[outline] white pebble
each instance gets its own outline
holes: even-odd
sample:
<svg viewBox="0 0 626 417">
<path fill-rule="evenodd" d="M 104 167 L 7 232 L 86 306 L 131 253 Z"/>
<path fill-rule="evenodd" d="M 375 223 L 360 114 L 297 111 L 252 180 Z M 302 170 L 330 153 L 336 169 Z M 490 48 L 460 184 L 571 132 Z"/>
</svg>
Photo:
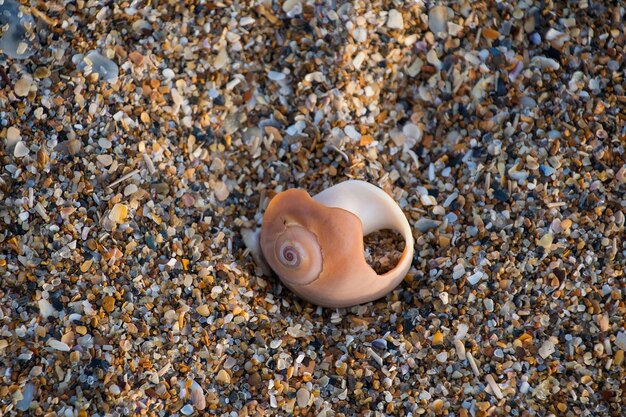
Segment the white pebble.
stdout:
<svg viewBox="0 0 626 417">
<path fill-rule="evenodd" d="M 544 359 L 545 359 L 552 355 L 555 351 L 555 347 L 554 343 L 550 340 L 546 340 L 539 349 L 538 352 L 540 356 Z"/>
<path fill-rule="evenodd" d="M 468 277 L 467 280 L 471 285 L 475 285 L 476 284 L 480 281 L 483 276 L 483 273 L 479 271 L 480 272 L 477 272 Z"/>
<path fill-rule="evenodd" d="M 355 141 L 359 141 L 361 139 L 361 135 L 355 127 L 351 125 L 349 125 L 344 128 L 344 133 L 351 139 Z"/>
<path fill-rule="evenodd" d="M 453 269 L 453 274 L 452 276 L 454 280 L 460 279 L 460 278 L 464 276 L 466 272 L 464 266 L 461 264 L 457 264 Z"/>
<path fill-rule="evenodd" d="M 173 79 L 175 76 L 175 74 L 173 70 L 169 68 L 165 68 L 162 73 L 164 78 L 167 80 Z"/>
<path fill-rule="evenodd" d="M 46 319 L 51 316 L 56 316 L 57 312 L 56 311 L 50 302 L 46 299 L 41 298 L 38 302 L 38 306 L 40 310 L 40 315 L 45 319 Z"/>
<path fill-rule="evenodd" d="M 362 51 L 357 54 L 357 56 L 353 59 L 352 63 L 355 68 L 355 69 L 359 70 L 366 57 L 366 54 Z"/>
<path fill-rule="evenodd" d="M 455 339 L 462 340 L 466 337 L 467 333 L 468 333 L 469 327 L 468 325 L 464 323 L 460 323 L 457 327 L 457 332 L 455 336 Z"/>
<path fill-rule="evenodd" d="M 25 145 L 23 141 L 19 141 L 16 145 L 13 153 L 16 158 L 21 158 L 27 156 L 29 153 L 29 148 Z"/>
<path fill-rule="evenodd" d="M 387 27 L 393 29 L 403 29 L 404 25 L 402 14 L 397 10 L 392 8 L 389 12 L 387 22 Z"/>
<path fill-rule="evenodd" d="M 65 343 L 57 340 L 55 339 L 49 339 L 47 343 L 50 347 L 54 349 L 59 351 L 66 352 L 70 351 L 70 347 Z"/>
</svg>

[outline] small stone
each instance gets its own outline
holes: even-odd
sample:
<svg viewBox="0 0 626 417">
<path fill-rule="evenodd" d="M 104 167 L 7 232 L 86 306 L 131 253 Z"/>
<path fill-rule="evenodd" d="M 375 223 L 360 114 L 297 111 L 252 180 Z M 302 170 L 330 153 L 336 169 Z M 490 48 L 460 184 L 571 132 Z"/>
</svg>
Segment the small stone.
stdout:
<svg viewBox="0 0 626 417">
<path fill-rule="evenodd" d="M 40 310 L 40 315 L 45 319 L 46 319 L 51 316 L 56 316 L 57 312 L 52 305 L 47 299 L 46 299 L 41 298 L 38 302 L 38 306 Z"/>
<path fill-rule="evenodd" d="M 617 366 L 621 366 L 624 362 L 624 350 L 619 349 L 615 354 L 614 359 L 614 364 Z"/>
<path fill-rule="evenodd" d="M 119 386 L 115 384 L 114 384 L 109 387 L 109 391 L 110 391 L 112 395 L 116 396 L 120 394 L 121 392 L 121 390 Z"/>
<path fill-rule="evenodd" d="M 355 141 L 359 141 L 361 138 L 361 134 L 354 126 L 350 125 L 349 125 L 344 128 L 344 133 L 351 139 Z"/>
<path fill-rule="evenodd" d="M 16 406 L 17 410 L 22 411 L 27 411 L 30 407 L 34 398 L 35 390 L 35 386 L 32 382 L 25 385 L 25 386 L 22 392 L 22 399 L 17 402 Z"/>
<path fill-rule="evenodd" d="M 564 219 L 566 220 L 562 220 L 560 224 L 562 231 L 566 231 L 570 229 L 573 223 L 572 220 L 568 219 Z"/>
<path fill-rule="evenodd" d="M 443 334 L 441 331 L 437 331 L 433 336 L 432 342 L 432 346 L 435 347 L 439 347 L 443 346 Z"/>
<path fill-rule="evenodd" d="M 553 235 L 550 233 L 546 233 L 542 238 L 537 241 L 537 245 L 542 247 L 546 250 L 549 250 L 552 244 L 553 240 Z"/>
<path fill-rule="evenodd" d="M 423 61 L 419 58 L 415 58 L 415 59 L 412 64 L 408 67 L 406 71 L 409 76 L 414 77 L 418 75 L 421 71 L 421 69 L 423 65 Z"/>
<path fill-rule="evenodd" d="M 23 77 L 15 83 L 14 90 L 16 95 L 20 97 L 26 97 L 28 94 L 30 90 L 33 81 L 31 77 L 27 76 Z"/>
<path fill-rule="evenodd" d="M 424 233 L 431 229 L 436 228 L 439 226 L 440 222 L 431 219 L 425 218 L 420 218 L 415 224 L 415 228 L 421 232 Z"/>
<path fill-rule="evenodd" d="M 93 73 L 98 74 L 98 78 L 107 82 L 114 82 L 118 79 L 119 71 L 117 64 L 99 53 L 98 51 L 92 50 L 85 55 L 77 66 L 78 70 L 84 71 L 88 74 Z"/>
<path fill-rule="evenodd" d="M 457 339 L 454 339 L 454 343 L 456 351 L 457 357 L 458 355 L 459 360 L 465 360 L 466 358 L 466 349 L 464 344 L 461 340 Z"/>
<path fill-rule="evenodd" d="M 211 314 L 211 310 L 209 306 L 206 304 L 204 304 L 200 306 L 195 310 L 202 316 L 207 317 Z"/>
<path fill-rule="evenodd" d="M 108 216 L 110 220 L 119 224 L 123 223 L 125 220 L 128 214 L 128 208 L 126 205 L 121 203 L 118 203 L 114 205 L 114 206 L 111 210 Z"/>
<path fill-rule="evenodd" d="M 600 329 L 602 332 L 606 332 L 609 328 L 610 327 L 609 318 L 607 314 L 603 314 L 600 319 L 599 321 L 599 325 Z"/>
<path fill-rule="evenodd" d="M 23 141 L 18 141 L 14 149 L 13 153 L 16 158 L 21 158 L 27 156 L 29 153 L 29 148 L 25 145 Z"/>
<path fill-rule="evenodd" d="M 436 399 L 432 404 L 433 411 L 437 414 L 440 414 L 443 410 L 444 404 L 443 400 L 439 399 Z"/>
<path fill-rule="evenodd" d="M 102 308 L 103 308 L 105 312 L 110 313 L 114 310 L 115 305 L 115 301 L 114 297 L 110 296 L 105 296 L 102 302 Z"/>
<path fill-rule="evenodd" d="M 440 363 L 444 363 L 447 361 L 448 357 L 448 353 L 446 352 L 442 352 L 436 355 L 437 362 L 438 360 Z"/>
<path fill-rule="evenodd" d="M 230 384 L 231 380 L 230 374 L 225 370 L 221 369 L 218 373 L 216 377 L 216 382 L 223 385 Z"/>
<path fill-rule="evenodd" d="M 461 264 L 457 264 L 453 269 L 453 274 L 452 276 L 454 280 L 457 280 L 464 276 L 466 272 L 465 269 L 465 267 Z"/>
<path fill-rule="evenodd" d="M 303 408 L 307 406 L 310 398 L 310 392 L 305 388 L 299 388 L 296 394 L 297 402 L 298 407 Z"/>
<path fill-rule="evenodd" d="M 174 78 L 176 74 L 175 74 L 173 70 L 169 68 L 165 68 L 162 72 L 163 77 L 167 80 L 170 80 Z"/>
<path fill-rule="evenodd" d="M 438 37 L 445 37 L 447 34 L 447 25 L 449 17 L 448 7 L 441 5 L 437 5 L 431 9 L 428 15 L 428 22 L 429 28 L 434 35 Z"/>
<path fill-rule="evenodd" d="M 530 64 L 531 66 L 535 66 L 540 69 L 550 69 L 557 70 L 560 68 L 560 64 L 554 59 L 543 56 L 536 56 L 531 59 Z"/>
<path fill-rule="evenodd" d="M 483 276 L 483 272 L 479 271 L 471 275 L 467 278 L 467 282 L 471 284 L 471 285 L 475 285 L 481 280 Z"/>
<path fill-rule="evenodd" d="M 143 65 L 145 57 L 140 53 L 136 51 L 134 51 L 129 54 L 129 58 L 133 63 L 135 66 L 139 66 Z"/>
<path fill-rule="evenodd" d="M 359 52 L 353 60 L 352 63 L 355 69 L 358 70 L 359 70 L 367 55 L 362 51 L 360 52 Z"/>
<path fill-rule="evenodd" d="M 500 34 L 499 32 L 493 29 L 489 28 L 485 28 L 482 33 L 485 38 L 492 40 L 496 40 L 499 38 Z"/>
<path fill-rule="evenodd" d="M 485 376 L 485 378 L 492 391 L 492 392 L 498 399 L 502 399 L 504 397 L 502 392 L 499 386 L 496 382 L 494 378 L 491 374 L 489 374 Z"/>
<path fill-rule="evenodd" d="M 393 29 L 403 29 L 404 25 L 403 18 L 402 14 L 396 9 L 391 9 L 388 14 L 387 23 L 386 23 L 388 28 Z"/>
<path fill-rule="evenodd" d="M 206 407 L 206 401 L 202 387 L 196 383 L 189 388 L 190 392 L 190 399 L 193 406 L 196 410 L 204 410 Z"/>
<path fill-rule="evenodd" d="M 554 343 L 550 340 L 546 340 L 539 349 L 538 352 L 540 356 L 544 359 L 545 359 L 552 355 L 555 351 L 555 347 Z"/>
<path fill-rule="evenodd" d="M 113 159 L 111 155 L 107 154 L 101 154 L 103 155 L 98 155 L 97 158 L 98 162 L 104 167 L 108 167 L 109 166 L 113 163 Z"/>
<path fill-rule="evenodd" d="M 192 414 L 193 414 L 194 410 L 192 406 L 189 404 L 184 405 L 180 410 L 183 415 L 188 416 Z"/>
<path fill-rule="evenodd" d="M 21 140 L 21 135 L 20 131 L 16 127 L 12 126 L 7 129 L 6 140 L 7 138 L 7 146 L 9 147 L 13 147 L 17 142 Z"/>
<path fill-rule="evenodd" d="M 619 332 L 616 336 L 615 343 L 619 349 L 624 350 L 626 350 L 626 332 Z"/>
<path fill-rule="evenodd" d="M 372 342 L 372 346 L 378 349 L 382 350 L 386 350 L 387 348 L 387 341 L 384 339 L 381 338 L 377 339 Z"/>
<path fill-rule="evenodd" d="M 282 7 L 284 12 L 288 14 L 290 16 L 288 17 L 293 17 L 302 12 L 302 7 L 301 0 L 285 0 Z"/>
<path fill-rule="evenodd" d="M 70 347 L 65 343 L 55 339 L 49 339 L 47 342 L 48 346 L 56 350 L 64 352 L 68 352 L 70 351 Z"/>
<path fill-rule="evenodd" d="M 440 300 L 441 300 L 444 305 L 447 305 L 449 301 L 449 296 L 448 292 L 441 292 L 439 295 Z"/>
<path fill-rule="evenodd" d="M 223 181 L 219 181 L 215 184 L 214 189 L 214 191 L 216 199 L 221 202 L 226 200 L 227 199 L 229 195 L 229 191 L 227 186 Z"/>
<path fill-rule="evenodd" d="M 218 52 L 218 53 L 213 63 L 213 65 L 217 71 L 221 69 L 229 62 L 229 58 L 228 53 L 225 47 Z"/>
</svg>

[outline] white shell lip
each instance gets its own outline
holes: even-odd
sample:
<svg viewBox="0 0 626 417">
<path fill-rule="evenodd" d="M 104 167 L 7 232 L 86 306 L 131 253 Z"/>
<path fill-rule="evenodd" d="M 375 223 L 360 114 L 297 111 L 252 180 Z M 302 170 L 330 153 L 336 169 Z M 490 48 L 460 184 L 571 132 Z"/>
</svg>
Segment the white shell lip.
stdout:
<svg viewBox="0 0 626 417">
<path fill-rule="evenodd" d="M 361 220 L 364 236 L 379 230 L 388 229 L 394 230 L 402 235 L 405 240 L 405 247 L 403 255 L 406 254 L 405 258 L 412 260 L 414 249 L 414 240 L 410 225 L 405 215 L 393 198 L 377 186 L 360 180 L 349 180 L 333 186 L 313 196 L 315 201 L 328 207 L 334 207 L 341 208 L 354 214 Z"/>
</svg>

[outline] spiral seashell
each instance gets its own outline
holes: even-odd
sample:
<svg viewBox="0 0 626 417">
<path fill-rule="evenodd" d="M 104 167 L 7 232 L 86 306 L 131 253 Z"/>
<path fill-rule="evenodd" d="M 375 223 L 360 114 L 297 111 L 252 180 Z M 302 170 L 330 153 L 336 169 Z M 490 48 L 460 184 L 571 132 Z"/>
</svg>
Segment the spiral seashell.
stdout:
<svg viewBox="0 0 626 417">
<path fill-rule="evenodd" d="M 335 185 L 312 197 L 305 190 L 291 189 L 280 193 L 273 198 L 265 212 L 258 242 L 263 258 L 286 286 L 301 297 L 317 305 L 328 307 L 344 307 L 371 301 L 383 296 L 397 286 L 407 273 L 412 261 L 414 241 L 407 219 L 393 199 L 377 186 L 361 181 L 352 180 Z M 365 262 L 363 236 L 381 229 L 391 229 L 400 232 L 405 240 L 405 248 L 397 266 L 385 274 L 379 275 Z M 248 242 L 253 239 L 247 236 Z"/>
</svg>

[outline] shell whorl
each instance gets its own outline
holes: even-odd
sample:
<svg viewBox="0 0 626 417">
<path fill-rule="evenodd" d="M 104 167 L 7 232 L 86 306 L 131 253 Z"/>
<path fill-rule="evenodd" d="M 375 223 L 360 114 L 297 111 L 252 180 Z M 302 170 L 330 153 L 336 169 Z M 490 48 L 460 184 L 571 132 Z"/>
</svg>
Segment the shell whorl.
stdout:
<svg viewBox="0 0 626 417">
<path fill-rule="evenodd" d="M 318 278 L 322 270 L 323 259 L 321 249 L 316 235 L 300 225 L 291 223 L 285 223 L 283 232 L 276 236 L 271 253 L 265 255 L 272 269 L 286 282 L 295 285 L 306 285 L 311 283 Z"/>
</svg>

